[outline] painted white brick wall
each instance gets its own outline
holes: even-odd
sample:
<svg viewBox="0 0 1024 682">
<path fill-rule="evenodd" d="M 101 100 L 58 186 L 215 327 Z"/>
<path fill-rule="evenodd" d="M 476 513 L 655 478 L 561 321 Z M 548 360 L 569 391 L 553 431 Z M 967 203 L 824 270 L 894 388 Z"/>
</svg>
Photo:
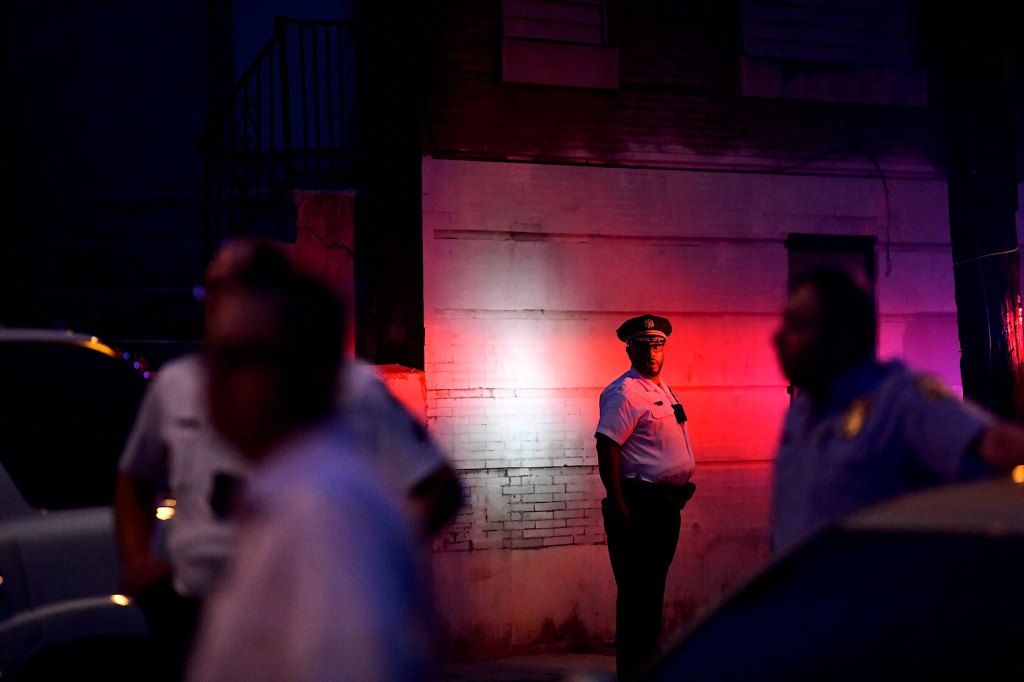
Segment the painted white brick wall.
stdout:
<svg viewBox="0 0 1024 682">
<path fill-rule="evenodd" d="M 567 464 L 554 466 L 526 466 L 514 468 L 491 467 L 472 470 L 463 469 L 461 473 L 466 491 L 467 505 L 438 541 L 441 550 L 461 549 L 466 550 L 540 548 L 555 545 L 604 543 L 604 534 L 600 527 L 600 507 L 601 487 L 596 467 Z"/>
<path fill-rule="evenodd" d="M 885 190 L 878 179 L 669 171 L 435 160 L 423 161 L 425 356 L 428 427 L 452 456 L 467 488 L 467 505 L 435 545 L 442 587 L 462 574 L 465 601 L 446 602 L 450 628 L 472 640 L 529 638 L 538 618 L 582 618 L 589 632 L 610 633 L 613 597 L 600 514 L 601 488 L 593 442 L 600 390 L 629 366 L 613 330 L 626 318 L 644 312 L 666 315 L 674 322 L 663 375 L 686 406 L 698 462 L 696 495 L 683 513 L 683 531 L 666 592 L 666 625 L 684 623 L 766 560 L 771 460 L 789 398 L 770 343 L 784 297 L 787 273 L 786 237 L 790 232 L 877 236 L 881 355 L 902 357 L 959 389 L 958 350 L 945 183 L 933 177 L 890 179 Z M 525 605 L 520 595 L 540 593 L 551 577 L 586 557 L 588 570 L 556 606 Z"/>
<path fill-rule="evenodd" d="M 892 180 L 884 187 L 878 179 L 709 173 L 424 160 L 424 235 L 427 416 L 430 428 L 470 483 L 469 506 L 437 547 L 444 549 L 544 547 L 551 543 L 603 543 L 598 503 L 603 490 L 597 477 L 593 440 L 599 391 L 629 366 L 613 331 L 624 318 L 647 311 L 667 315 L 676 327 L 668 347 L 664 375 L 686 406 L 699 462 L 737 463 L 770 461 L 788 397 L 769 342 L 784 295 L 788 257 L 783 242 L 789 232 L 873 235 L 880 241 L 878 286 L 882 354 L 903 356 L 958 388 L 957 346 L 944 182 L 928 178 Z M 575 524 L 527 515 L 577 512 Z M 560 470 L 560 483 L 539 483 L 529 478 Z"/>
</svg>

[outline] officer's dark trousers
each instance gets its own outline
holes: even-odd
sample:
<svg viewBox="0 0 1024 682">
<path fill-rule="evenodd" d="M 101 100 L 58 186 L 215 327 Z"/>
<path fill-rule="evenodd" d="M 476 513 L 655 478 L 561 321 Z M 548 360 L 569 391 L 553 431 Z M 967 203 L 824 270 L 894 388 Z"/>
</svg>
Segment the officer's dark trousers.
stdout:
<svg viewBox="0 0 1024 682">
<path fill-rule="evenodd" d="M 680 528 L 680 510 L 651 486 L 638 481 L 626 481 L 623 488 L 630 515 L 629 524 L 622 524 L 616 515 L 609 515 L 607 499 L 603 507 L 609 554 L 617 588 L 616 613 L 616 666 L 620 680 L 627 680 L 645 663 L 658 652 L 658 640 L 662 631 L 662 610 L 667 573 L 676 549 Z"/>
<path fill-rule="evenodd" d="M 174 589 L 169 576 L 137 595 L 136 601 L 147 619 L 155 648 L 152 674 L 146 678 L 158 682 L 179 682 L 183 679 L 192 643 L 197 627 L 201 609 L 199 600 L 182 597 Z"/>
</svg>

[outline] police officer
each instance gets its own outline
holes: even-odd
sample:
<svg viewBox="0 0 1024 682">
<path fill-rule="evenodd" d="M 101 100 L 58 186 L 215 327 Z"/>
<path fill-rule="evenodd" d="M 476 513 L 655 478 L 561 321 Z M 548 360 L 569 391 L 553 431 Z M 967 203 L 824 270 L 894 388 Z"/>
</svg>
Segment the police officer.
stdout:
<svg viewBox="0 0 1024 682">
<path fill-rule="evenodd" d="M 632 367 L 605 388 L 600 395 L 600 417 L 596 432 L 600 476 L 608 495 L 601 503 L 611 563 L 617 586 L 616 617 L 616 662 L 619 679 L 627 679 L 658 651 L 666 577 L 677 545 L 680 526 L 680 511 L 695 489 L 689 480 L 696 466 L 687 430 L 685 412 L 670 387 L 661 378 L 666 341 L 673 329 L 668 319 L 648 314 L 626 320 L 615 332 L 624 343 Z"/>
<path fill-rule="evenodd" d="M 932 486 L 1005 472 L 1024 462 L 1024 430 L 954 396 L 937 379 L 912 371 L 898 360 L 880 361 L 876 355 L 877 317 L 873 295 L 844 270 L 824 266 L 804 273 L 793 280 L 779 327 L 773 339 L 780 366 L 797 391 L 784 425 L 774 465 L 772 551 L 787 551 L 841 517 L 888 498 Z"/>
</svg>

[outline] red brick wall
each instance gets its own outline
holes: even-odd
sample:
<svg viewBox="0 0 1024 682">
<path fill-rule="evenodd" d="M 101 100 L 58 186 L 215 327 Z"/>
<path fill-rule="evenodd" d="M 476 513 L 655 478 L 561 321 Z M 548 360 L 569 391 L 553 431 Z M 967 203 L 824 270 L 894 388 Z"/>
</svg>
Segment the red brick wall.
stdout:
<svg viewBox="0 0 1024 682">
<path fill-rule="evenodd" d="M 738 2 L 658 3 L 610 1 L 608 15 L 610 42 L 619 49 L 620 86 L 615 91 L 501 83 L 501 2 L 462 1 L 436 3 L 432 16 L 424 133 L 425 152 L 437 156 L 632 165 L 656 167 L 787 172 L 875 174 L 877 164 L 889 176 L 933 174 L 943 160 L 941 119 L 936 110 L 922 107 L 889 107 L 740 97 L 737 93 L 741 37 Z"/>
</svg>

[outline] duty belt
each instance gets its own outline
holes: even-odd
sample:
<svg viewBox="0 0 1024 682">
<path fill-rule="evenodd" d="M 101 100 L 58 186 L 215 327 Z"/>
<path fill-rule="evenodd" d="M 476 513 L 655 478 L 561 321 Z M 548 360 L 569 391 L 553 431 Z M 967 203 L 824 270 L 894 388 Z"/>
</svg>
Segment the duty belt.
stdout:
<svg viewBox="0 0 1024 682">
<path fill-rule="evenodd" d="M 628 495 L 637 495 L 645 498 L 663 501 L 678 509 L 682 509 L 695 492 L 695 484 L 689 481 L 681 485 L 677 485 L 665 483 L 651 483 L 638 478 L 623 479 L 623 491 Z"/>
</svg>

